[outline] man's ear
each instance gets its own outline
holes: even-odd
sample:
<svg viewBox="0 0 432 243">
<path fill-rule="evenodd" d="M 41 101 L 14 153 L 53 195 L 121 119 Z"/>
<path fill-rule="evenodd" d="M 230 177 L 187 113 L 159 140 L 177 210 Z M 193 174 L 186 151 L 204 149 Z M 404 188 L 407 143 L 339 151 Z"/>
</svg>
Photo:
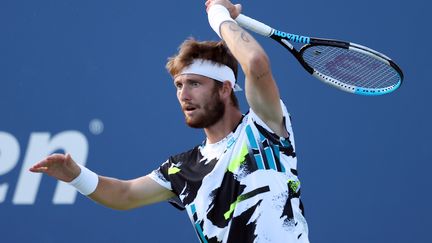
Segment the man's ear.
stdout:
<svg viewBox="0 0 432 243">
<path fill-rule="evenodd" d="M 224 81 L 221 89 L 220 90 L 220 97 L 227 98 L 229 98 L 231 96 L 231 92 L 233 92 L 233 88 L 231 87 L 231 83 L 228 81 Z"/>
</svg>

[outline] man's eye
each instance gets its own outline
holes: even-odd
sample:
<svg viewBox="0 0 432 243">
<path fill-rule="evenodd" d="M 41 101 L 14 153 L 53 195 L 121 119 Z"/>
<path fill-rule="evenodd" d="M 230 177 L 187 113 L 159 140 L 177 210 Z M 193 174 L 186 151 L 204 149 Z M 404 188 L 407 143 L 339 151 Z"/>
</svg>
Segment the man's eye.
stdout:
<svg viewBox="0 0 432 243">
<path fill-rule="evenodd" d="M 199 82 L 193 82 L 190 84 L 194 87 L 195 87 L 199 86 Z"/>
<path fill-rule="evenodd" d="M 181 89 L 182 88 L 182 84 L 180 83 L 176 83 L 175 85 L 176 89 Z"/>
</svg>

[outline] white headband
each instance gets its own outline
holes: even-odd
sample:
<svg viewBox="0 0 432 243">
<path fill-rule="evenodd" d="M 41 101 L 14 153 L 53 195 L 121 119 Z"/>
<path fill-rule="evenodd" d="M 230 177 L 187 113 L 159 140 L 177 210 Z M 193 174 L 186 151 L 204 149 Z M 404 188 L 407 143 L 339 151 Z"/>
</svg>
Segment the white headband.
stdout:
<svg viewBox="0 0 432 243">
<path fill-rule="evenodd" d="M 240 91 L 242 90 L 240 86 L 236 84 L 235 76 L 233 70 L 227 66 L 222 64 L 203 59 L 194 59 L 194 61 L 188 66 L 183 69 L 179 75 L 186 74 L 195 74 L 205 76 L 212 79 L 222 82 L 229 81 L 234 91 Z"/>
</svg>

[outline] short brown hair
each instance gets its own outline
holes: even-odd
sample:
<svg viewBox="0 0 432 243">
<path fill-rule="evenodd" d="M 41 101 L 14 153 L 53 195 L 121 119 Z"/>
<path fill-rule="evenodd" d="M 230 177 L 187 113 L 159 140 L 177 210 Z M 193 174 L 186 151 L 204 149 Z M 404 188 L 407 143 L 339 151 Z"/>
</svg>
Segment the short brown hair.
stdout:
<svg viewBox="0 0 432 243">
<path fill-rule="evenodd" d="M 226 65 L 233 70 L 236 79 L 237 81 L 238 66 L 238 62 L 227 47 L 223 41 L 198 41 L 191 37 L 184 41 L 179 47 L 178 53 L 168 59 L 166 66 L 166 68 L 173 78 L 180 73 L 184 68 L 188 66 L 192 63 L 194 59 L 203 59 Z M 231 99 L 236 107 L 238 107 L 238 101 L 233 92 L 231 93 Z M 220 83 L 219 81 L 215 81 L 216 83 Z"/>
<path fill-rule="evenodd" d="M 168 71 L 173 77 L 177 75 L 181 70 L 192 63 L 194 59 L 202 59 L 209 60 L 214 62 L 223 64 L 230 67 L 233 71 L 237 80 L 238 62 L 231 53 L 223 41 L 197 41 L 193 38 L 189 38 L 180 45 L 179 50 L 177 54 L 169 58 L 166 67 Z"/>
</svg>

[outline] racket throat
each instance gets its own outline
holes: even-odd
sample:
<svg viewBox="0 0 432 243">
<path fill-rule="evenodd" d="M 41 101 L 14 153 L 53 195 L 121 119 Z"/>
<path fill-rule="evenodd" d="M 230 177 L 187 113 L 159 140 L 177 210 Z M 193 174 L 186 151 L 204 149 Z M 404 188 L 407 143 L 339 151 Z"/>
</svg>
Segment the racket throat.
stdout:
<svg viewBox="0 0 432 243">
<path fill-rule="evenodd" d="M 273 39 L 277 41 L 294 55 L 297 60 L 299 61 L 302 66 L 308 73 L 312 74 L 314 73 L 314 69 L 312 68 L 305 62 L 304 61 L 299 52 L 295 50 L 294 46 L 287 40 L 274 37 L 272 37 Z"/>
</svg>

